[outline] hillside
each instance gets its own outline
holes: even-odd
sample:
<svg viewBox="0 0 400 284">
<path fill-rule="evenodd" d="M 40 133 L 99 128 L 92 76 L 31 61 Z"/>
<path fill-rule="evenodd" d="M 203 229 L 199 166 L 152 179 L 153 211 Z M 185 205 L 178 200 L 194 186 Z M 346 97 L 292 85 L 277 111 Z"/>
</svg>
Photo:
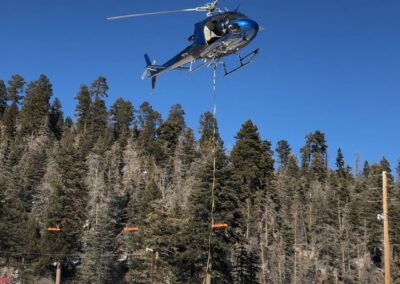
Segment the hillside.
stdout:
<svg viewBox="0 0 400 284">
<path fill-rule="evenodd" d="M 256 125 L 249 120 L 238 126 L 235 145 L 228 154 L 218 133 L 218 125 L 212 113 L 204 113 L 200 118 L 199 140 L 185 121 L 185 112 L 179 104 L 173 105 L 165 120 L 147 101 L 137 106 L 122 98 L 115 101 L 110 109 L 105 108 L 108 86 L 106 78 L 100 77 L 88 85 L 82 85 L 76 96 L 76 119 L 64 117 L 60 100 L 53 98 L 52 85 L 45 75 L 27 84 L 21 76 L 15 75 L 7 82 L 0 80 L 0 257 L 1 277 L 15 277 L 22 283 L 43 282 L 55 276 L 55 263 L 61 262 L 63 283 L 148 283 L 152 277 L 155 283 L 204 283 L 208 259 L 212 283 L 383 283 L 383 222 L 376 217 L 382 212 L 382 171 L 388 171 L 389 187 L 389 213 L 393 283 L 400 283 L 400 187 L 399 183 L 400 163 L 394 172 L 385 157 L 377 165 L 366 162 L 352 170 L 345 162 L 342 151 L 338 149 L 334 168 L 328 167 L 327 153 L 328 143 L 322 130 L 306 134 L 300 153 L 293 152 L 288 141 L 282 140 L 275 146 L 260 136 Z M 212 219 L 214 224 L 228 224 L 227 228 L 211 229 Z M 48 231 L 57 227 L 60 231 Z"/>
</svg>

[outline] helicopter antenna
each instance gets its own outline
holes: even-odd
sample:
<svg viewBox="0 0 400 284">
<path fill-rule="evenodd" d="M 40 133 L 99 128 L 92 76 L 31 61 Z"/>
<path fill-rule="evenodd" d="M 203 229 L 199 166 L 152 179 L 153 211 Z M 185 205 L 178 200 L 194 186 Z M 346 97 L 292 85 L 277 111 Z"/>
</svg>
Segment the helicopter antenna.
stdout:
<svg viewBox="0 0 400 284">
<path fill-rule="evenodd" d="M 241 5 L 240 2 L 234 11 L 237 12 L 239 11 Z"/>
<path fill-rule="evenodd" d="M 108 17 L 107 20 L 115 20 L 136 17 L 155 15 L 166 14 L 184 12 L 207 12 L 207 16 L 211 16 L 213 13 L 217 12 L 221 13 L 221 11 L 217 6 L 219 0 L 214 0 L 213 2 L 207 3 L 203 6 L 199 7 L 185 9 L 175 10 L 158 11 L 156 12 L 142 13 L 130 14 L 119 16 Z"/>
</svg>

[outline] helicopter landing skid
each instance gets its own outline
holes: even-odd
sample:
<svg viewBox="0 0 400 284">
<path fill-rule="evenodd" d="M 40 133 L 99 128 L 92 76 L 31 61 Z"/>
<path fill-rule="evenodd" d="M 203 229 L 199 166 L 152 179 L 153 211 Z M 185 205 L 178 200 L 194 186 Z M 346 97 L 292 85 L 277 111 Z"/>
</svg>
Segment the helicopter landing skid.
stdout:
<svg viewBox="0 0 400 284">
<path fill-rule="evenodd" d="M 196 66 L 193 66 L 194 62 L 193 60 L 190 65 L 188 72 L 189 70 L 189 73 L 193 73 L 205 66 L 211 63 L 207 60 L 204 60 L 203 63 L 200 64 Z"/>
<path fill-rule="evenodd" d="M 231 74 L 248 65 L 252 63 L 255 58 L 258 54 L 259 52 L 259 48 L 257 48 L 257 49 L 246 55 L 247 56 L 241 57 L 238 53 L 237 56 L 239 57 L 239 61 L 240 65 L 237 67 L 228 71 L 226 64 L 223 62 L 224 71 L 225 71 L 224 77 L 225 77 Z"/>
</svg>

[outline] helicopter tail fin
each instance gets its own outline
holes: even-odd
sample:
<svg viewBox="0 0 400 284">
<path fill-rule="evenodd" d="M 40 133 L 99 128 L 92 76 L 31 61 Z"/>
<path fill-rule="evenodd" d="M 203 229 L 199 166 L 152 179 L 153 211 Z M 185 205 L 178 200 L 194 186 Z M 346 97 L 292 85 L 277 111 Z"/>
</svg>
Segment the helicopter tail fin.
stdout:
<svg viewBox="0 0 400 284">
<path fill-rule="evenodd" d="M 162 68 L 163 67 L 155 65 L 155 61 L 153 62 L 152 63 L 148 55 L 149 54 L 146 54 L 144 55 L 146 63 L 147 64 L 145 72 L 142 77 L 142 79 L 145 79 L 147 77 L 151 78 L 152 82 L 152 89 L 154 89 L 156 84 L 156 80 L 157 74 Z"/>
<path fill-rule="evenodd" d="M 144 55 L 147 66 L 148 68 L 151 64 L 152 66 L 152 64 L 149 57 L 147 53 L 145 54 Z"/>
</svg>

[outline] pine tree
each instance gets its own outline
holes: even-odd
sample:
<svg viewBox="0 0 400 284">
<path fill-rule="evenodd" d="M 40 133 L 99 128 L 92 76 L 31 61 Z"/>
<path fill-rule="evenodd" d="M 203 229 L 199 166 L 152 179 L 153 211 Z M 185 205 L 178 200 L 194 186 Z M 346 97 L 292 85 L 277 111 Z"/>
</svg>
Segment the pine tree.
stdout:
<svg viewBox="0 0 400 284">
<path fill-rule="evenodd" d="M 339 177 L 344 177 L 346 173 L 345 168 L 345 166 L 344 157 L 341 149 L 339 147 L 337 154 L 336 163 L 337 169 L 336 171 Z"/>
<path fill-rule="evenodd" d="M 73 128 L 75 125 L 71 117 L 67 116 L 65 119 L 63 127 L 63 132 L 65 131 L 72 132 Z"/>
<path fill-rule="evenodd" d="M 280 164 L 280 168 L 284 168 L 287 166 L 288 160 L 291 154 L 291 150 L 290 146 L 286 140 L 279 140 L 277 146 L 276 151 L 278 154 L 278 161 Z"/>
<path fill-rule="evenodd" d="M 166 173 L 170 174 L 170 179 L 168 179 L 168 183 L 169 188 L 172 192 L 170 200 L 170 210 L 173 211 L 173 215 L 179 218 L 182 217 L 182 209 L 186 208 L 188 197 L 192 187 L 193 177 L 192 173 L 195 166 L 194 162 L 197 156 L 195 140 L 192 128 L 185 128 L 179 138 L 174 155 L 168 164 L 168 168 L 164 170 Z"/>
<path fill-rule="evenodd" d="M 247 269 L 247 264 L 249 261 L 248 257 L 247 250 L 242 242 L 240 242 L 238 247 L 235 251 L 235 255 L 234 276 L 234 283 L 247 283 L 252 280 L 249 277 Z"/>
<path fill-rule="evenodd" d="M 156 112 L 148 102 L 145 102 L 140 105 L 138 115 L 138 121 L 140 130 L 139 131 L 138 143 L 141 150 L 143 154 L 154 157 L 159 158 L 161 153 L 160 149 L 156 144 L 157 130 L 161 124 L 161 115 L 157 111 Z"/>
<path fill-rule="evenodd" d="M 387 160 L 384 156 L 380 162 L 380 166 L 382 167 L 383 171 L 386 171 L 388 175 L 388 178 L 391 180 L 393 180 L 393 176 L 391 174 L 392 171 L 391 170 L 390 164 L 388 160 Z"/>
<path fill-rule="evenodd" d="M 304 174 L 308 169 L 309 166 L 311 162 L 311 150 L 310 143 L 306 142 L 306 144 L 300 149 L 301 157 L 301 167 Z"/>
<path fill-rule="evenodd" d="M 24 242 L 23 233 L 23 227 L 25 224 L 27 217 L 23 205 L 13 184 L 12 163 L 8 149 L 1 145 L 0 152 L 0 178 L 2 182 L 0 182 L 0 250 L 5 253 L 10 253 L 14 254 L 23 252 L 22 247 Z M 20 226 L 16 226 L 16 224 L 20 224 Z"/>
<path fill-rule="evenodd" d="M 104 136 L 107 130 L 108 114 L 106 107 L 104 98 L 108 96 L 107 90 L 109 89 L 106 78 L 99 76 L 96 80 L 92 82 L 90 89 L 90 93 L 92 97 L 93 103 L 91 107 L 91 111 L 92 115 L 93 123 L 91 131 L 91 135 L 95 136 L 94 141 L 97 141 L 98 136 Z"/>
<path fill-rule="evenodd" d="M 195 139 L 193 131 L 191 128 L 185 128 L 182 132 L 181 138 L 179 139 L 179 143 L 177 147 L 177 151 L 176 155 L 178 159 L 182 162 L 182 164 L 184 167 L 185 171 L 188 171 L 191 165 L 194 161 L 196 157 L 195 143 Z"/>
<path fill-rule="evenodd" d="M 263 233 L 263 224 L 268 227 L 273 221 L 275 213 L 277 200 L 277 196 L 272 186 L 273 167 L 274 161 L 272 158 L 271 144 L 267 141 L 262 141 L 259 135 L 257 127 L 250 121 L 246 121 L 242 126 L 236 137 L 236 143 L 232 149 L 231 156 L 233 168 L 232 173 L 232 183 L 238 196 L 241 201 L 240 208 L 245 221 L 240 232 L 242 237 L 249 243 L 255 243 L 251 246 L 247 246 L 248 254 L 252 251 L 258 250 L 262 261 L 262 265 L 266 266 L 265 255 L 268 255 L 267 249 L 268 247 L 266 236 L 272 234 L 271 230 L 267 230 Z M 265 270 L 261 278 L 266 278 Z"/>
<path fill-rule="evenodd" d="M 206 276 L 205 271 L 207 262 L 209 247 L 208 243 L 209 237 L 211 237 L 211 264 L 212 278 L 215 283 L 231 283 L 231 265 L 229 262 L 227 248 L 230 240 L 224 235 L 224 231 L 213 231 L 210 236 L 211 225 L 211 218 L 212 198 L 211 194 L 213 171 L 213 157 L 208 157 L 198 174 L 196 180 L 193 190 L 189 199 L 188 220 L 184 227 L 184 231 L 179 246 L 178 262 L 180 281 L 187 283 L 197 283 Z M 215 191 L 214 200 L 216 208 L 214 213 L 214 222 L 227 222 L 234 221 L 223 218 L 229 212 L 225 212 L 223 207 L 227 205 L 227 200 L 224 189 L 225 175 L 224 167 L 226 162 L 221 148 L 217 147 Z"/>
<path fill-rule="evenodd" d="M 296 179 L 299 178 L 300 172 L 299 173 L 299 168 L 296 157 L 293 155 L 291 155 L 288 160 L 288 163 L 286 169 L 286 173 L 288 176 Z"/>
<path fill-rule="evenodd" d="M 327 147 L 324 133 L 318 130 L 313 133 L 307 136 L 307 139 L 310 143 L 311 149 L 311 153 L 318 153 L 326 159 Z"/>
<path fill-rule="evenodd" d="M 371 169 L 370 170 L 370 166 L 368 162 L 369 161 L 365 161 L 363 168 L 363 170 L 362 174 L 364 178 L 368 178 L 369 174 Z"/>
<path fill-rule="evenodd" d="M 131 102 L 125 100 L 119 97 L 112 106 L 110 110 L 114 138 L 116 139 L 120 138 L 127 139 L 130 131 L 130 128 L 134 119 L 134 110 Z"/>
<path fill-rule="evenodd" d="M 77 118 L 77 122 L 78 130 L 81 134 L 85 135 L 92 122 L 92 117 L 91 113 L 92 101 L 89 89 L 86 85 L 82 85 L 76 97 L 74 98 L 78 100 L 78 103 L 76 109 L 75 114 Z"/>
<path fill-rule="evenodd" d="M 150 179 L 147 183 L 145 188 L 141 195 L 139 200 L 140 206 L 139 217 L 142 223 L 146 220 L 148 214 L 152 213 L 153 208 L 152 206 L 154 202 L 162 198 L 161 193 L 159 188 L 155 182 L 154 178 L 150 178 Z M 150 176 L 152 175 L 151 173 Z"/>
<path fill-rule="evenodd" d="M 39 79 L 28 84 L 20 116 L 21 128 L 21 133 L 24 135 L 28 135 L 37 134 L 40 132 L 47 131 L 49 122 L 50 100 L 52 93 L 52 86 L 48 78 L 44 75 L 40 75 Z"/>
<path fill-rule="evenodd" d="M 336 164 L 337 168 L 336 173 L 337 179 L 335 180 L 336 184 L 335 186 L 337 189 L 338 194 L 339 198 L 342 202 L 348 202 L 350 197 L 350 185 L 352 181 L 351 176 L 350 169 L 351 171 L 350 167 L 346 167 L 343 154 L 340 148 L 339 147 L 336 160 Z M 331 177 L 332 181 L 333 177 Z"/>
<path fill-rule="evenodd" d="M 169 212 L 179 207 L 184 204 L 180 204 L 176 200 L 183 190 L 177 186 L 182 184 L 182 175 L 185 169 L 181 167 L 189 165 L 181 165 L 182 161 L 179 156 L 183 154 L 182 149 L 176 150 L 179 146 L 180 140 L 185 139 L 182 135 L 185 127 L 184 112 L 180 105 L 175 105 L 171 107 L 168 118 L 162 123 L 157 131 L 157 139 L 155 145 L 156 155 L 155 155 L 157 167 L 157 178 L 163 198 L 163 201 L 166 202 Z"/>
<path fill-rule="evenodd" d="M 180 219 L 172 218 L 167 213 L 166 204 L 160 200 L 152 202 L 152 209 L 146 216 L 145 229 L 143 233 L 144 237 L 144 247 L 147 248 L 147 254 L 149 259 L 153 258 L 154 265 L 157 269 L 153 276 L 156 282 L 176 283 L 178 276 L 178 272 L 176 260 L 178 256 L 177 252 L 179 244 L 179 239 L 180 227 L 183 223 Z M 148 278 L 152 278 L 150 274 Z"/>
<path fill-rule="evenodd" d="M 273 172 L 273 165 L 272 152 L 270 149 L 270 143 L 266 141 L 262 141 L 258 133 L 258 129 L 251 121 L 247 121 L 242 126 L 236 137 L 236 143 L 232 150 L 231 155 L 233 166 L 233 179 L 237 187 L 237 193 L 242 201 L 246 201 L 247 204 L 243 204 L 245 212 L 249 212 L 249 207 L 252 200 L 256 197 L 258 193 L 264 193 L 267 180 L 268 178 L 269 182 Z M 248 227 L 251 217 L 252 216 L 247 216 Z M 249 226 L 245 231 L 249 232 Z"/>
<path fill-rule="evenodd" d="M 34 200 L 34 197 L 37 193 L 42 179 L 45 173 L 47 160 L 47 151 L 49 147 L 49 140 L 47 136 L 41 136 L 32 140 L 26 145 L 27 147 L 14 171 L 15 188 L 17 189 L 18 195 L 26 211 L 31 212 Z"/>
<path fill-rule="evenodd" d="M 218 127 L 216 123 L 216 120 L 211 112 L 206 112 L 201 116 L 200 121 L 200 125 L 199 132 L 201 136 L 200 137 L 199 142 L 200 150 L 203 155 L 205 155 L 210 152 L 213 146 L 213 141 L 217 141 L 221 139 L 220 138 L 218 132 Z"/>
<path fill-rule="evenodd" d="M 11 80 L 8 81 L 8 89 L 7 87 L 8 100 L 18 105 L 20 101 L 22 98 L 21 94 L 25 85 L 25 81 L 24 78 L 17 74 L 12 76 Z"/>
<path fill-rule="evenodd" d="M 117 266 L 117 260 L 118 256 L 115 252 L 114 244 L 115 234 L 115 221 L 112 215 L 112 208 L 105 203 L 103 203 L 99 208 L 98 212 L 97 223 L 90 230 L 86 239 L 84 258 L 83 265 L 80 272 L 82 280 L 86 283 L 111 283 L 109 284 L 118 283 L 118 278 L 119 278 Z"/>
<path fill-rule="evenodd" d="M 229 246 L 233 240 L 237 239 L 237 222 L 241 222 L 237 215 L 238 209 L 237 197 L 230 186 L 226 182 L 230 174 L 227 168 L 227 160 L 223 150 L 223 144 L 216 131 L 214 140 L 215 146 L 215 152 L 213 151 L 208 153 L 204 152 L 199 162 L 199 169 L 196 175 L 193 189 L 189 198 L 188 219 L 184 227 L 178 249 L 178 255 L 179 281 L 186 283 L 198 283 L 206 277 L 206 267 L 209 248 L 211 257 L 210 262 L 212 283 L 232 283 L 232 266 L 229 260 Z M 203 143 L 202 147 L 210 149 L 212 141 L 208 131 L 205 131 L 211 124 L 217 128 L 216 122 L 213 117 L 206 114 L 201 119 L 202 123 L 201 128 L 202 137 L 200 139 Z M 210 231 L 212 222 L 211 215 L 213 214 L 214 223 L 228 223 L 230 227 L 225 231 L 216 230 Z M 215 158 L 215 177 L 213 172 L 214 156 Z M 214 210 L 211 214 L 213 201 L 214 198 Z"/>
<path fill-rule="evenodd" d="M 20 245 L 20 249 L 23 255 L 23 262 L 29 265 L 27 270 L 22 264 L 21 270 L 23 268 L 22 282 L 26 280 L 29 284 L 29 280 L 32 276 L 40 274 L 44 270 L 41 261 L 40 263 L 41 248 L 42 234 L 39 222 L 42 221 L 35 218 L 36 217 L 31 216 L 28 220 L 24 220 L 23 224 L 23 228 L 20 228 L 20 233 L 22 234 L 19 245 Z"/>
<path fill-rule="evenodd" d="M 0 120 L 1 120 L 5 111 L 7 107 L 7 94 L 5 85 L 3 80 L 0 80 Z"/>
<path fill-rule="evenodd" d="M 74 146 L 72 134 L 66 132 L 54 151 L 53 156 L 55 163 L 56 176 L 52 180 L 50 185 L 51 191 L 47 207 L 43 219 L 46 227 L 58 227 L 62 229 L 59 232 L 45 231 L 43 236 L 42 251 L 43 255 L 42 264 L 48 264 L 50 260 L 60 260 L 63 266 L 63 277 L 71 276 L 75 269 L 77 261 L 79 263 L 79 255 L 82 248 L 81 240 L 83 224 L 85 219 L 86 193 L 82 182 L 83 166 L 77 151 Z"/>
<path fill-rule="evenodd" d="M 11 101 L 11 106 L 5 109 L 3 116 L 3 120 L 5 127 L 5 132 L 6 136 L 10 139 L 14 139 L 16 132 L 16 124 L 17 118 L 19 111 L 18 106 L 19 102 L 22 97 L 21 94 L 23 90 L 25 83 L 24 79 L 19 75 L 14 75 L 11 80 L 8 81 L 7 96 L 7 100 Z"/>
<path fill-rule="evenodd" d="M 184 114 L 183 108 L 179 104 L 171 107 L 168 119 L 164 121 L 161 125 L 159 129 L 159 140 L 162 146 L 165 150 L 164 151 L 167 157 L 173 157 L 180 135 L 185 127 Z"/>
<path fill-rule="evenodd" d="M 246 264 L 248 273 L 249 282 L 245 282 L 251 284 L 258 284 L 259 282 L 257 278 L 257 275 L 260 270 L 259 263 L 259 256 L 256 250 L 251 250 L 249 254 L 248 260 Z"/>
<path fill-rule="evenodd" d="M 94 80 L 89 89 L 86 85 L 82 85 L 76 99 L 78 99 L 78 103 L 76 110 L 78 129 L 81 135 L 79 143 L 80 152 L 85 157 L 96 144 L 97 151 L 102 152 L 109 148 L 112 142 L 111 131 L 108 126 L 108 114 L 104 98 L 107 97 L 108 86 L 106 78 L 100 76 L 95 80 Z"/>
<path fill-rule="evenodd" d="M 255 251 L 251 250 L 249 252 L 249 244 L 245 244 L 241 242 L 238 247 L 235 251 L 235 256 L 234 279 L 233 283 L 240 284 L 242 283 L 257 284 L 259 283 L 257 275 L 260 270 L 259 263 L 259 258 Z"/>
<path fill-rule="evenodd" d="M 105 161 L 105 170 L 104 168 L 105 175 L 104 180 L 106 186 L 112 194 L 117 194 L 119 198 L 124 194 L 121 182 L 122 182 L 123 169 L 125 161 L 123 157 L 124 145 L 118 141 L 115 141 L 110 150 L 106 154 L 108 158 Z"/>
<path fill-rule="evenodd" d="M 263 225 L 268 226 L 273 222 L 277 203 L 278 202 L 276 193 L 273 189 L 273 185 L 272 180 L 274 168 L 273 167 L 274 161 L 272 157 L 271 145 L 269 141 L 262 141 L 257 128 L 251 121 L 246 121 L 242 126 L 236 137 L 236 143 L 233 148 L 231 154 L 232 163 L 233 167 L 232 172 L 232 183 L 238 196 L 241 201 L 240 208 L 245 221 L 241 231 L 241 236 L 249 243 L 256 243 L 247 247 L 249 253 L 259 251 L 254 255 L 259 255 L 262 261 L 262 265 L 266 266 L 265 255 L 268 255 L 267 249 L 268 245 L 265 236 L 274 233 L 268 230 L 263 234 Z M 265 270 L 261 278 L 266 279 Z"/>
<path fill-rule="evenodd" d="M 62 135 L 63 125 L 64 121 L 61 103 L 58 98 L 55 98 L 51 106 L 50 114 L 49 119 L 49 123 L 50 131 L 53 133 L 57 140 L 60 140 Z"/>
<path fill-rule="evenodd" d="M 257 127 L 249 120 L 243 124 L 236 137 L 236 143 L 231 154 L 235 170 L 234 174 L 247 186 L 249 191 L 252 192 L 262 189 L 266 177 L 271 177 L 273 170 L 273 160 L 271 156 L 270 144 L 262 141 L 258 133 Z"/>
<path fill-rule="evenodd" d="M 100 76 L 95 80 L 93 81 L 90 87 L 90 92 L 91 94 L 95 99 L 99 97 L 103 98 L 108 97 L 108 93 L 107 92 L 109 89 L 106 77 Z"/>
<path fill-rule="evenodd" d="M 310 167 L 310 175 L 314 181 L 318 181 L 322 183 L 326 180 L 327 176 L 327 169 L 325 165 L 325 160 L 316 152 L 315 151 L 312 155 L 312 159 Z"/>
<path fill-rule="evenodd" d="M 16 132 L 16 122 L 19 111 L 16 103 L 13 103 L 10 107 L 6 109 L 3 117 L 3 121 L 5 126 L 5 136 L 12 140 L 15 138 Z"/>
<path fill-rule="evenodd" d="M 307 170 L 307 169 L 311 164 L 313 157 L 319 157 L 319 160 L 324 162 L 327 167 L 327 146 L 324 134 L 318 130 L 313 133 L 308 134 L 306 137 L 306 143 L 300 150 L 301 154 L 301 163 L 303 171 Z"/>
</svg>

